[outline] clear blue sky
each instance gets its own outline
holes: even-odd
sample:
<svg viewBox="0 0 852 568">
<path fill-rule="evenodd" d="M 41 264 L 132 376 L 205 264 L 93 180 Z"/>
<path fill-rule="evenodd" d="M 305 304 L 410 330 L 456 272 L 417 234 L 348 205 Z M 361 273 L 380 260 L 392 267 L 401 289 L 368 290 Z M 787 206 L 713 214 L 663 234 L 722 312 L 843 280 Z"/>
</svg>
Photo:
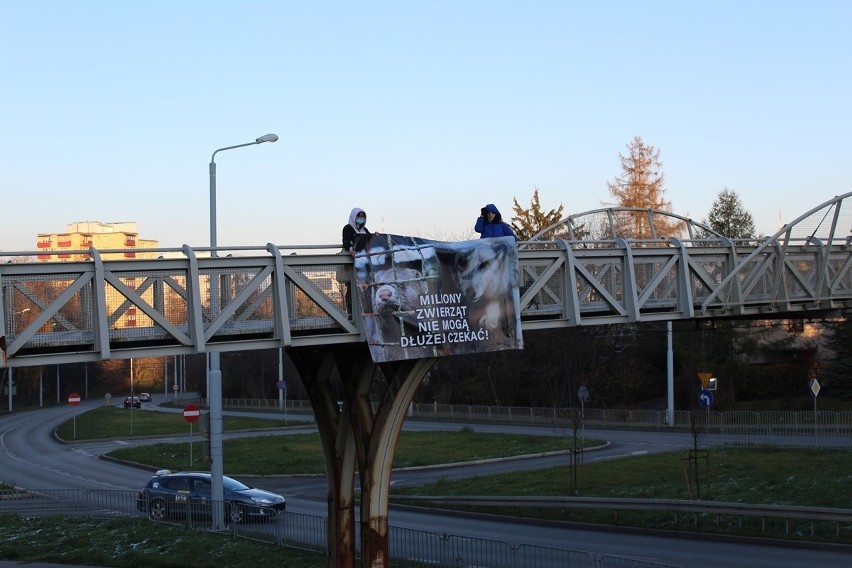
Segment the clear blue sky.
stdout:
<svg viewBox="0 0 852 568">
<path fill-rule="evenodd" d="M 572 214 L 610 202 L 606 184 L 620 173 L 618 155 L 636 134 L 661 150 L 668 197 L 675 212 L 702 220 L 723 188 L 736 189 L 763 234 L 775 232 L 780 212 L 786 222 L 851 187 L 849 165 L 852 154 L 852 1 L 478 1 L 452 0 L 360 2 L 288 1 L 232 1 L 0 0 L 0 251 L 33 250 L 38 232 L 58 232 L 74 221 L 136 221 L 140 237 L 160 240 L 161 246 L 206 246 L 209 241 L 208 166 L 212 151 L 276 132 L 279 142 L 218 153 L 218 228 L 220 245 L 336 243 L 352 206 L 366 208 L 372 230 L 450 240 L 469 238 L 480 207 L 492 201 L 509 217 L 513 196 L 526 206 L 537 186 L 546 209 L 562 204 Z"/>
</svg>

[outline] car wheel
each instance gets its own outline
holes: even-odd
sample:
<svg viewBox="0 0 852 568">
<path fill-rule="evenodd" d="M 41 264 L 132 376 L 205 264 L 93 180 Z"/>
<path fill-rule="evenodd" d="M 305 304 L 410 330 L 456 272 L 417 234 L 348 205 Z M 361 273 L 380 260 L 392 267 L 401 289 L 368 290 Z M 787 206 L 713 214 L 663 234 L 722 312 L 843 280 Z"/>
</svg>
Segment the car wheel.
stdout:
<svg viewBox="0 0 852 568">
<path fill-rule="evenodd" d="M 151 520 L 160 521 L 166 520 L 168 516 L 168 511 L 166 503 L 163 499 L 152 499 L 148 506 L 148 515 Z"/>
<path fill-rule="evenodd" d="M 229 503 L 228 508 L 228 517 L 231 523 L 236 524 L 243 523 L 246 519 L 247 515 L 244 507 L 236 503 Z"/>
</svg>

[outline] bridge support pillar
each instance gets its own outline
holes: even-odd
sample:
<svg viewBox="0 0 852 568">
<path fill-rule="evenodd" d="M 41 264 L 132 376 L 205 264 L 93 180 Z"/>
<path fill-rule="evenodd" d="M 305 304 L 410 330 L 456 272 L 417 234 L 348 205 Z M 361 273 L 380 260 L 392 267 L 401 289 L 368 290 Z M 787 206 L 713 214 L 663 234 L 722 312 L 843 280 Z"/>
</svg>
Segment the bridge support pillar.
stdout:
<svg viewBox="0 0 852 568">
<path fill-rule="evenodd" d="M 288 353 L 299 370 L 314 409 L 323 449 L 328 487 L 328 536 L 329 548 L 328 567 L 333 568 L 354 568 L 356 558 L 354 492 L 356 467 L 360 482 L 361 568 L 389 568 L 388 511 L 391 470 L 400 431 L 414 394 L 436 359 L 430 358 L 377 364 L 372 361 L 367 344 L 361 343 L 310 347 L 289 348 Z M 340 409 L 330 381 L 331 371 L 336 365 L 344 387 L 343 405 Z"/>
</svg>

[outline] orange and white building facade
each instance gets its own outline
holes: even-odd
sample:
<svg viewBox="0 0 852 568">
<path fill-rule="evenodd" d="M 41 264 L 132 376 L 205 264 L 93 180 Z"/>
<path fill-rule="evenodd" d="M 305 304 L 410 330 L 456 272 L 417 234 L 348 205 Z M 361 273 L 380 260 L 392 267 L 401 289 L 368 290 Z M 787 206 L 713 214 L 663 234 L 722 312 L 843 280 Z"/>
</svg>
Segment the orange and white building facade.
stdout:
<svg viewBox="0 0 852 568">
<path fill-rule="evenodd" d="M 135 222 L 122 222 L 104 223 L 96 221 L 74 222 L 67 225 L 65 233 L 38 233 L 36 245 L 39 252 L 38 259 L 43 262 L 63 262 L 89 260 L 88 248 L 93 247 L 99 251 L 112 251 L 100 253 L 103 260 L 112 260 L 140 258 L 155 258 L 155 253 L 145 249 L 156 249 L 159 241 L 139 238 Z"/>
<path fill-rule="evenodd" d="M 39 233 L 37 237 L 38 260 L 42 262 L 64 262 L 85 261 L 90 259 L 89 248 L 96 248 L 102 260 L 143 259 L 155 258 L 158 241 L 139 238 L 135 222 L 120 222 L 104 223 L 95 221 L 69 223 L 63 233 Z M 137 308 L 132 306 L 119 309 L 126 299 L 108 285 L 107 296 L 107 307 L 111 313 L 117 311 L 116 320 L 110 324 L 117 328 L 131 328 L 143 325 L 152 325 L 148 317 L 137 313 Z M 137 277 L 122 278 L 124 284 L 135 290 L 137 286 Z"/>
</svg>

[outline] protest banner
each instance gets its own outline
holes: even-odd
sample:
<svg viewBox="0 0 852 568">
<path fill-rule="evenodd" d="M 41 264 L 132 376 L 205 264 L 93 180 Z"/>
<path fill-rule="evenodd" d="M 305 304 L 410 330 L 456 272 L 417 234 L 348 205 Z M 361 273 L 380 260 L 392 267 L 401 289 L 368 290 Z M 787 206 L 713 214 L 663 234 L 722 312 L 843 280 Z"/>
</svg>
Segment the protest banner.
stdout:
<svg viewBox="0 0 852 568">
<path fill-rule="evenodd" d="M 519 304 L 519 268 L 515 238 L 506 237 L 451 243 L 394 235 L 376 234 L 355 258 L 356 276 L 371 356 L 377 362 L 523 348 Z"/>
</svg>

